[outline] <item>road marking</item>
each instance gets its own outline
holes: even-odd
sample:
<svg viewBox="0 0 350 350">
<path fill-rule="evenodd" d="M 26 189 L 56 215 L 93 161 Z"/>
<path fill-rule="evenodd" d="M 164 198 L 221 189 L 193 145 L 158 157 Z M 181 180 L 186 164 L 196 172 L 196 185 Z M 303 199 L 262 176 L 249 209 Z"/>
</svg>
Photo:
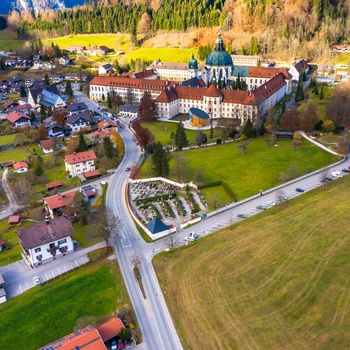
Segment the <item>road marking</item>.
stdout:
<svg viewBox="0 0 350 350">
<path fill-rule="evenodd" d="M 46 280 L 47 282 L 49 279 L 46 273 L 45 272 Z"/>
<path fill-rule="evenodd" d="M 68 272 L 66 268 L 64 264 L 64 268 L 66 272 L 67 274 Z"/>
<path fill-rule="evenodd" d="M 20 283 L 19 286 L 21 293 L 22 295 L 23 291 Z"/>
</svg>

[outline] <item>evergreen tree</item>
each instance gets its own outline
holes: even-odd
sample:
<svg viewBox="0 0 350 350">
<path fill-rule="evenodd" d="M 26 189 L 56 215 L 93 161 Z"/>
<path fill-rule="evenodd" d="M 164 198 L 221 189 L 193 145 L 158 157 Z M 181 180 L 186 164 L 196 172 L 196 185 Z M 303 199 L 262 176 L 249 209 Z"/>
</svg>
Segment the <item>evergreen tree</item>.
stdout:
<svg viewBox="0 0 350 350">
<path fill-rule="evenodd" d="M 36 176 L 40 176 L 43 175 L 44 171 L 43 164 L 43 160 L 41 156 L 38 156 L 34 158 L 34 165 L 33 170 L 34 168 L 34 173 Z"/>
<path fill-rule="evenodd" d="M 76 147 L 75 152 L 83 152 L 87 150 L 87 145 L 83 134 L 80 130 L 79 135 L 79 140 L 77 148 Z"/>
<path fill-rule="evenodd" d="M 242 46 L 239 52 L 240 55 L 245 55 L 246 53 L 245 54 L 245 49 L 243 45 Z"/>
<path fill-rule="evenodd" d="M 166 177 L 169 175 L 170 168 L 169 167 L 169 157 L 167 153 L 160 142 L 159 142 L 155 144 L 154 150 L 152 156 L 152 163 L 155 176 L 159 176 Z"/>
<path fill-rule="evenodd" d="M 146 121 L 149 121 L 154 120 L 158 113 L 157 110 L 157 106 L 153 99 L 148 91 L 145 91 L 140 101 L 139 110 L 138 108 L 139 114 L 139 119 Z"/>
<path fill-rule="evenodd" d="M 243 129 L 242 134 L 243 135 L 247 138 L 251 138 L 254 137 L 254 131 L 252 123 L 250 119 L 248 118 Z"/>
<path fill-rule="evenodd" d="M 30 119 L 31 121 L 35 121 L 36 117 L 34 112 L 35 111 L 31 110 L 30 115 Z"/>
<path fill-rule="evenodd" d="M 177 128 L 175 134 L 175 144 L 178 149 L 179 150 L 181 151 L 183 147 L 188 145 L 188 142 L 186 132 L 182 122 L 181 121 L 178 125 L 177 123 Z"/>
<path fill-rule="evenodd" d="M 105 96 L 103 92 L 101 97 L 102 101 L 105 101 Z"/>
<path fill-rule="evenodd" d="M 214 134 L 213 125 L 211 122 L 210 133 L 210 138 L 212 141 Z"/>
<path fill-rule="evenodd" d="M 239 72 L 236 80 L 236 90 L 241 90 L 241 84 L 240 75 Z"/>
<path fill-rule="evenodd" d="M 20 97 L 27 97 L 27 94 L 24 86 L 22 84 L 20 87 Z"/>
<path fill-rule="evenodd" d="M 113 158 L 114 148 L 110 138 L 109 137 L 105 137 L 103 140 L 103 147 L 105 156 L 110 159 Z"/>
<path fill-rule="evenodd" d="M 46 72 L 44 78 L 44 83 L 48 86 L 50 86 L 50 83 L 49 76 Z"/>
<path fill-rule="evenodd" d="M 112 107 L 112 102 L 111 97 L 109 91 L 107 94 L 107 105 L 110 110 Z"/>
<path fill-rule="evenodd" d="M 286 108 L 286 104 L 285 100 L 282 101 L 281 114 L 283 114 L 285 112 Z"/>
<path fill-rule="evenodd" d="M 45 119 L 46 119 L 47 115 L 45 107 L 43 104 L 40 104 L 40 121 L 42 124 Z"/>
<path fill-rule="evenodd" d="M 71 85 L 71 83 L 72 82 L 68 81 L 67 80 L 65 90 L 65 94 L 67 95 L 69 99 L 72 99 L 74 95 L 73 96 L 73 91 Z"/>
<path fill-rule="evenodd" d="M 121 71 L 118 60 L 117 59 L 114 63 L 114 66 L 115 72 L 118 76 L 119 75 Z"/>
<path fill-rule="evenodd" d="M 324 91 L 323 90 L 324 86 L 322 83 L 321 88 L 321 89 L 319 97 L 320 100 L 323 100 L 324 96 Z"/>
<path fill-rule="evenodd" d="M 250 51 L 250 55 L 257 55 L 259 52 L 260 51 L 257 39 L 254 37 L 251 38 Z"/>
</svg>

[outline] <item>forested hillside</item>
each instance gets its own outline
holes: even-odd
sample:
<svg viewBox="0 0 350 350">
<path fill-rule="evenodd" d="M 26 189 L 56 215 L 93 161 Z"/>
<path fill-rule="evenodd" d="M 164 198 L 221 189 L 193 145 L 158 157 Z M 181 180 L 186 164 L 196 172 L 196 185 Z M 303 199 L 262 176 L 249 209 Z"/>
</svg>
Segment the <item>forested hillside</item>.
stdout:
<svg viewBox="0 0 350 350">
<path fill-rule="evenodd" d="M 50 15 L 50 21 L 45 13 L 40 13 L 35 16 L 27 16 L 22 18 L 18 27 L 18 34 L 20 38 L 41 37 L 51 37 L 72 34 L 129 32 L 134 35 L 136 41 L 140 43 L 153 36 L 160 30 L 174 30 L 183 32 L 200 28 L 221 28 L 226 45 L 234 51 L 247 51 L 252 37 L 257 38 L 259 46 L 259 53 L 263 55 L 280 52 L 282 55 L 297 56 L 301 54 L 308 59 L 312 59 L 323 56 L 332 44 L 345 42 L 349 36 L 350 23 L 349 14 L 350 3 L 346 1 L 314 0 L 206 0 L 164 0 L 160 3 L 155 1 L 128 3 L 117 2 L 113 4 L 105 2 L 90 3 L 72 10 L 58 11 Z M 204 44 L 197 37 L 193 44 L 198 45 Z"/>
</svg>

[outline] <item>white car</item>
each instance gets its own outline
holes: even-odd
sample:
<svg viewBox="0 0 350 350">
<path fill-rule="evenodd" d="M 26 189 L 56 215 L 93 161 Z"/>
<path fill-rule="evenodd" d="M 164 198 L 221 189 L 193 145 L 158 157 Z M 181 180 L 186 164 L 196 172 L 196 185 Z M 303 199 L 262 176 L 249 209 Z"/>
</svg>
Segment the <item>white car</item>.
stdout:
<svg viewBox="0 0 350 350">
<path fill-rule="evenodd" d="M 332 177 L 339 177 L 341 173 L 339 172 L 341 171 L 332 171 L 332 175 L 331 173 Z"/>
<path fill-rule="evenodd" d="M 272 201 L 267 201 L 267 205 L 274 206 L 276 205 L 276 202 Z"/>
<path fill-rule="evenodd" d="M 199 235 L 194 233 L 195 232 L 191 232 L 188 236 L 183 239 L 186 241 L 192 242 L 199 238 Z"/>
<path fill-rule="evenodd" d="M 42 280 L 40 276 L 37 276 L 33 277 L 33 282 L 34 286 L 41 285 L 42 281 Z"/>
</svg>

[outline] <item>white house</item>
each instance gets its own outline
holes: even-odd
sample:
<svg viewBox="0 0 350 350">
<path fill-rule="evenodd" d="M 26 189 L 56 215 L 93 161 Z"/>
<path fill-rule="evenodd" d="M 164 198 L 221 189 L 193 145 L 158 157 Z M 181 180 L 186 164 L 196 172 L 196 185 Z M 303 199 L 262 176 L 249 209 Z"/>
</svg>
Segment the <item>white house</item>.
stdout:
<svg viewBox="0 0 350 350">
<path fill-rule="evenodd" d="M 29 267 L 36 267 L 73 252 L 74 248 L 73 242 L 71 237 L 75 232 L 75 231 L 70 221 L 64 216 L 53 219 L 47 218 L 45 221 L 36 223 L 31 226 L 25 227 L 19 230 L 18 234 L 23 251 L 22 256 Z"/>
<path fill-rule="evenodd" d="M 63 100 L 59 95 L 47 90 L 42 90 L 42 92 L 39 96 L 38 99 L 38 103 L 44 105 L 45 107 L 52 108 L 66 107 L 66 103 Z"/>
<path fill-rule="evenodd" d="M 20 173 L 27 172 L 29 167 L 27 163 L 25 162 L 17 162 L 13 164 L 14 171 L 17 173 Z"/>
<path fill-rule="evenodd" d="M 130 105 L 121 105 L 119 109 L 119 114 L 123 116 L 128 117 L 137 118 L 139 113 L 137 108 Z"/>
<path fill-rule="evenodd" d="M 45 154 L 52 153 L 53 151 L 53 142 L 52 138 L 48 138 L 50 139 L 41 140 L 39 141 L 39 145 L 42 149 Z"/>
<path fill-rule="evenodd" d="M 5 283 L 3 277 L 0 272 L 0 304 L 6 302 L 7 298 L 6 297 L 6 293 L 3 287 L 4 283 Z"/>
<path fill-rule="evenodd" d="M 23 113 L 17 111 L 13 111 L 6 116 L 6 118 L 11 126 L 14 127 L 16 127 L 23 128 L 27 126 L 31 126 L 31 121 L 29 116 Z"/>
<path fill-rule="evenodd" d="M 85 111 L 85 112 L 69 115 L 66 118 L 67 122 L 67 126 L 69 126 L 72 130 L 72 132 L 78 132 L 83 129 L 89 128 L 91 123 L 93 120 L 93 113 L 89 111 Z"/>
<path fill-rule="evenodd" d="M 90 150 L 88 151 L 75 153 L 73 154 L 66 155 L 64 160 L 65 160 L 66 171 L 69 177 L 74 177 L 83 173 L 95 170 L 95 166 L 94 161 L 97 158 L 94 151 Z"/>
<path fill-rule="evenodd" d="M 298 82 L 300 78 L 300 77 L 304 72 L 307 73 L 309 69 L 309 67 L 306 61 L 305 60 L 301 60 L 299 61 L 294 63 L 292 67 L 289 70 L 289 72 L 292 76 L 292 80 Z"/>
<path fill-rule="evenodd" d="M 114 69 L 112 64 L 107 64 L 99 66 L 99 75 L 105 75 L 109 73 L 113 73 L 114 71 Z"/>
</svg>

